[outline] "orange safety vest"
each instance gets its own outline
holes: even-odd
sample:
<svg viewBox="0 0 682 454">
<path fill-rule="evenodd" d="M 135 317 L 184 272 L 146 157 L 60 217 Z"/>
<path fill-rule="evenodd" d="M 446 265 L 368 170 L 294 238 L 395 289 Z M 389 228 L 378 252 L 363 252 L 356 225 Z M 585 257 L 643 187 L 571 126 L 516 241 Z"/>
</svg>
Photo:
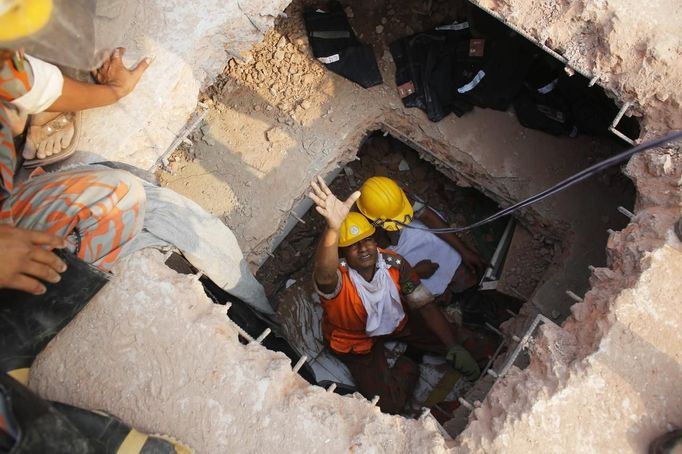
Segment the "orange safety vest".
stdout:
<svg viewBox="0 0 682 454">
<path fill-rule="evenodd" d="M 375 339 L 366 334 L 367 314 L 361 299 L 349 275 L 349 271 L 346 263 L 340 263 L 339 268 L 342 280 L 340 292 L 335 298 L 329 299 L 322 297 L 320 299 L 324 311 L 322 323 L 323 332 L 333 350 L 340 353 L 367 354 L 373 346 Z M 397 267 L 391 266 L 388 270 L 391 278 L 400 292 L 400 286 L 399 281 L 400 271 Z M 403 329 L 408 319 L 406 310 L 405 316 L 393 333 L 398 333 Z M 379 253 L 387 254 L 400 257 L 398 254 L 378 248 Z"/>
</svg>

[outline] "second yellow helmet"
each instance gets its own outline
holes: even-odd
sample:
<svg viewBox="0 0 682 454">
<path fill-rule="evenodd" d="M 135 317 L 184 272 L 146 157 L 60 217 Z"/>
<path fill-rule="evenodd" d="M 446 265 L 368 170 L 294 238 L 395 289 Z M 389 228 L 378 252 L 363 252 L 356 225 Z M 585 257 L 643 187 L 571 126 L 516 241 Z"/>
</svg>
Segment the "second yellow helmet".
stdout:
<svg viewBox="0 0 682 454">
<path fill-rule="evenodd" d="M 399 230 L 401 226 L 392 221 L 398 221 L 406 224 L 410 223 L 413 217 L 413 209 L 407 197 L 404 192 L 395 181 L 386 177 L 377 176 L 367 179 L 360 189 L 361 195 L 357 202 L 358 209 L 368 218 L 373 221 L 379 219 L 384 221 L 382 226 L 385 230 L 394 231 Z"/>
</svg>

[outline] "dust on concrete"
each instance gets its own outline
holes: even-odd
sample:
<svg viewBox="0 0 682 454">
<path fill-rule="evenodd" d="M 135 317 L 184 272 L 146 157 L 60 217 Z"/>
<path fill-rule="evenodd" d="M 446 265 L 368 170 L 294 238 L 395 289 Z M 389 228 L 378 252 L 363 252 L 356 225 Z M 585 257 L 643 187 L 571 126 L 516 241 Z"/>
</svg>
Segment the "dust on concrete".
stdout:
<svg viewBox="0 0 682 454">
<path fill-rule="evenodd" d="M 225 314 L 227 308 L 215 304 L 205 295 L 201 284 L 191 276 L 177 274 L 164 265 L 161 252 L 146 250 L 121 260 L 114 268 L 115 277 L 48 346 L 37 358 L 31 369 L 30 387 L 43 397 L 88 409 L 106 411 L 145 432 L 169 434 L 189 445 L 198 453 L 245 452 L 253 453 L 280 452 L 340 453 L 345 452 L 407 453 L 420 452 L 443 453 L 447 451 L 444 440 L 431 420 L 414 420 L 384 414 L 364 398 L 344 397 L 310 385 L 292 370 L 290 360 L 282 353 L 270 351 L 259 345 L 241 345 L 234 327 Z"/>
</svg>

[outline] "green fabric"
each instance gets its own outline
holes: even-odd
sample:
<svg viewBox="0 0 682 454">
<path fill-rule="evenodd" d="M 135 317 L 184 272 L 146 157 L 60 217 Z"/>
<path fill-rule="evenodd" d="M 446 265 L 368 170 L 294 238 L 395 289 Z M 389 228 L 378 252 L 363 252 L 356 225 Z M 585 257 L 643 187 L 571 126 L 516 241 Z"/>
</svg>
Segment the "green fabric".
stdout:
<svg viewBox="0 0 682 454">
<path fill-rule="evenodd" d="M 479 378 L 481 372 L 477 363 L 469 352 L 461 345 L 455 345 L 449 349 L 446 355 L 447 360 L 455 370 L 459 372 L 469 381 L 473 381 Z"/>
</svg>

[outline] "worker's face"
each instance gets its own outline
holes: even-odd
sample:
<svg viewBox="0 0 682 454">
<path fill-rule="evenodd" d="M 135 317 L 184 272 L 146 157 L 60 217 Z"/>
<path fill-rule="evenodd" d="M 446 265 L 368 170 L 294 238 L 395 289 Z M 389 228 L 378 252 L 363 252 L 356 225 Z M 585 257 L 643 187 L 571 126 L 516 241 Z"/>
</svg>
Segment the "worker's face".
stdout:
<svg viewBox="0 0 682 454">
<path fill-rule="evenodd" d="M 378 250 L 377 249 L 377 245 L 373 237 L 369 237 L 341 249 L 341 255 L 345 258 L 348 265 L 358 271 L 372 269 L 376 266 Z"/>
</svg>

